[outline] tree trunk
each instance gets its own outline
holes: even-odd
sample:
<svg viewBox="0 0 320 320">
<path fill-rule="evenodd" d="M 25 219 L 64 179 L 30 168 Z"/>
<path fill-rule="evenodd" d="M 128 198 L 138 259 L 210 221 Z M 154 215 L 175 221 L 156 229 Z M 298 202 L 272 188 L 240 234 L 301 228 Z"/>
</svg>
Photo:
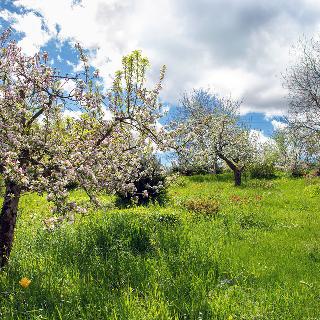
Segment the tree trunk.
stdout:
<svg viewBox="0 0 320 320">
<path fill-rule="evenodd" d="M 221 153 L 218 153 L 218 155 L 221 159 L 225 161 L 229 167 L 233 172 L 234 174 L 234 178 L 235 186 L 240 186 L 241 184 L 241 180 L 243 168 L 239 168 L 235 163 L 226 157 Z"/>
<path fill-rule="evenodd" d="M 14 231 L 16 223 L 17 214 L 18 206 L 21 190 L 19 186 L 15 182 L 9 181 L 6 184 L 6 188 L 3 205 L 0 216 L 0 268 L 4 267 L 7 263 L 9 258 L 12 246 L 14 235 Z"/>
<path fill-rule="evenodd" d="M 234 174 L 234 178 L 235 186 L 240 186 L 241 184 L 242 171 L 238 169 L 235 169 L 233 170 Z"/>
</svg>

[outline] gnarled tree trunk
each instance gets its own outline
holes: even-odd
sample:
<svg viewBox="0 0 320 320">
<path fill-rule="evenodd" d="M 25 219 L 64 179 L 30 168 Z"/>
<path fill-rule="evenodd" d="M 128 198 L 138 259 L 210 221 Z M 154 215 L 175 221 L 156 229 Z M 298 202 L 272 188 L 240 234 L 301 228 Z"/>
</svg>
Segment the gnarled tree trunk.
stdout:
<svg viewBox="0 0 320 320">
<path fill-rule="evenodd" d="M 234 175 L 234 180 L 235 186 L 240 186 L 241 184 L 242 173 L 243 171 L 243 166 L 239 168 L 235 163 L 223 155 L 222 153 L 218 153 L 218 155 L 221 159 L 225 161 L 231 170 L 233 171 Z"/>
<path fill-rule="evenodd" d="M 14 235 L 14 231 L 16 223 L 19 199 L 20 198 L 21 190 L 19 186 L 15 182 L 11 181 L 7 181 L 3 205 L 1 210 L 0 219 L 0 268 L 4 267 L 7 263 L 9 258 L 12 246 Z"/>
<path fill-rule="evenodd" d="M 242 171 L 238 169 L 233 169 L 234 177 L 235 186 L 239 186 L 241 185 Z"/>
</svg>

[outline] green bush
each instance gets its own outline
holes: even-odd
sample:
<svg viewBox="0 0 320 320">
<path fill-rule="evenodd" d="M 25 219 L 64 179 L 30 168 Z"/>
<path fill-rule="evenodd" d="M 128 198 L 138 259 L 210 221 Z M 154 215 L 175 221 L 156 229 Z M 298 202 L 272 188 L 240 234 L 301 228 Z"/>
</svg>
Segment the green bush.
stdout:
<svg viewBox="0 0 320 320">
<path fill-rule="evenodd" d="M 131 192 L 117 192 L 117 196 L 116 205 L 119 207 L 127 207 L 133 205 L 145 205 L 149 203 L 155 203 L 164 204 L 167 198 L 166 181 L 165 182 L 166 177 L 163 169 L 159 161 L 154 155 L 150 157 L 144 158 L 141 159 L 140 166 L 141 174 L 134 182 L 135 191 L 130 193 Z"/>
<path fill-rule="evenodd" d="M 77 189 L 79 186 L 79 182 L 74 180 L 75 181 L 72 181 L 68 182 L 66 186 L 64 187 L 69 191 L 71 191 Z"/>
<path fill-rule="evenodd" d="M 251 178 L 258 179 L 271 179 L 276 177 L 276 171 L 274 163 L 270 161 L 263 161 L 265 162 L 257 163 L 253 164 L 250 168 L 250 174 Z"/>
<path fill-rule="evenodd" d="M 305 167 L 301 166 L 294 166 L 296 167 L 292 168 L 291 173 L 292 177 L 297 178 L 299 178 L 305 176 L 307 173 L 307 171 Z"/>
<path fill-rule="evenodd" d="M 200 175 L 215 174 L 219 174 L 223 173 L 223 169 L 221 165 L 217 164 L 216 164 L 214 168 L 212 165 L 195 164 L 191 163 L 187 164 L 183 163 L 184 164 L 177 163 L 179 164 L 173 164 L 171 171 L 174 173 L 178 173 L 187 176 Z"/>
</svg>

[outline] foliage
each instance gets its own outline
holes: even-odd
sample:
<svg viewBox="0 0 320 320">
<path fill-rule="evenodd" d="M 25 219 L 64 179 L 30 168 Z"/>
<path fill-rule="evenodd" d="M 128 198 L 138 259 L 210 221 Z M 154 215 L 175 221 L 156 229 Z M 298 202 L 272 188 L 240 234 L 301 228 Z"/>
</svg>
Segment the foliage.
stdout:
<svg viewBox="0 0 320 320">
<path fill-rule="evenodd" d="M 240 103 L 231 99 L 221 98 L 207 90 L 194 90 L 190 95 L 185 94 L 182 99 L 179 111 L 171 125 L 175 133 L 176 148 L 178 157 L 178 167 L 185 167 L 186 172 L 191 167 L 194 171 L 198 168 L 211 168 L 211 172 L 215 172 L 218 167 L 218 159 L 225 162 L 233 171 L 235 175 L 235 184 L 241 185 L 241 175 L 253 156 L 254 150 L 250 135 L 248 130 L 239 124 L 239 109 Z"/>
<path fill-rule="evenodd" d="M 271 179 L 276 177 L 276 166 L 278 162 L 279 154 L 279 150 L 277 145 L 273 139 L 270 139 L 261 143 L 257 138 L 255 145 L 255 149 L 254 155 L 251 162 L 248 167 L 248 172 L 251 178 L 256 179 Z"/>
<path fill-rule="evenodd" d="M 289 141 L 293 147 L 290 151 L 294 153 L 292 168 L 292 172 L 294 176 L 299 176 L 304 173 L 303 167 L 300 162 L 305 162 L 307 165 L 319 162 L 320 156 L 320 97 L 319 93 L 320 85 L 319 79 L 320 61 L 320 44 L 319 40 L 311 39 L 310 40 L 304 39 L 299 42 L 296 48 L 295 57 L 295 62 L 289 66 L 285 79 L 285 85 L 289 93 L 289 109 L 288 113 L 289 127 L 285 134 L 289 133 Z"/>
<path fill-rule="evenodd" d="M 320 153 L 320 146 L 319 141 L 315 139 L 315 135 L 311 135 L 309 130 L 295 127 L 289 124 L 289 126 L 277 131 L 274 136 L 278 152 L 277 153 L 278 157 L 276 162 L 279 168 L 290 173 L 295 177 L 300 177 L 304 175 L 318 164 Z"/>
<path fill-rule="evenodd" d="M 199 164 L 194 161 L 194 162 L 190 159 L 187 160 L 189 161 L 183 162 L 182 158 L 179 158 L 178 162 L 173 162 L 171 170 L 174 172 L 180 173 L 180 174 L 188 176 L 195 175 L 203 174 L 208 174 L 212 173 L 215 174 L 222 173 L 222 169 L 220 167 L 212 168 L 211 166 Z"/>
<path fill-rule="evenodd" d="M 82 49 L 77 45 L 84 68 L 84 72 L 74 76 L 61 74 L 48 65 L 48 56 L 47 52 L 30 57 L 24 56 L 18 46 L 13 42 L 6 43 L 3 38 L 0 70 L 1 78 L 1 119 L 0 123 L 1 129 L 0 141 L 3 145 L 0 162 L 4 179 L 16 182 L 23 191 L 49 192 L 48 196 L 63 208 L 62 202 L 68 196 L 65 187 L 70 181 L 78 183 L 86 189 L 131 190 L 133 186 L 129 178 L 135 175 L 135 168 L 140 155 L 150 150 L 150 146 L 146 139 L 155 139 L 159 142 L 162 134 L 156 129 L 156 121 L 161 115 L 161 107 L 158 102 L 158 94 L 161 87 L 160 82 L 152 89 L 148 90 L 145 86 L 148 61 L 138 50 L 123 58 L 123 69 L 117 72 L 112 89 L 108 94 L 108 100 L 95 82 L 96 73 L 90 76 L 88 63 Z M 69 107 L 82 112 L 79 119 L 65 118 L 63 112 Z M 112 119 L 106 120 L 104 103 L 112 114 Z M 74 85 L 71 90 L 67 91 L 67 85 Z M 137 132 L 133 139 L 132 128 Z"/>
<path fill-rule="evenodd" d="M 289 92 L 289 118 L 292 128 L 301 129 L 309 130 L 310 134 L 315 134 L 319 140 L 320 128 L 320 99 L 319 90 L 320 48 L 320 44 L 319 40 L 311 39 L 309 40 L 305 39 L 300 41 L 296 47 L 295 56 L 295 62 L 289 66 L 285 79 L 285 85 Z"/>
<path fill-rule="evenodd" d="M 276 172 L 275 163 L 272 161 L 264 161 L 266 162 L 259 163 L 255 163 L 249 167 L 251 168 L 249 169 L 251 178 L 258 179 L 271 179 L 276 177 Z"/>
<path fill-rule="evenodd" d="M 116 72 L 112 88 L 104 94 L 97 82 L 98 70 L 92 73 L 83 49 L 76 45 L 84 70 L 74 75 L 62 73 L 50 65 L 47 51 L 33 56 L 25 56 L 14 41 L 9 41 L 10 31 L 3 33 L 0 40 L 0 141 L 1 146 L 0 163 L 0 171 L 6 183 L 6 194 L 0 218 L 0 267 L 9 256 L 13 238 L 13 232 L 17 214 L 16 210 L 21 193 L 26 192 L 46 193 L 49 200 L 55 203 L 54 211 L 61 215 L 66 215 L 75 210 L 81 212 L 85 209 L 68 200 L 69 192 L 67 187 L 70 182 L 78 183 L 88 194 L 92 202 L 96 203 L 95 193 L 100 190 L 134 192 L 135 188 L 133 181 L 139 173 L 138 166 L 141 155 L 149 154 L 153 142 L 162 145 L 164 130 L 158 129 L 157 121 L 163 112 L 158 97 L 164 75 L 164 67 L 161 71 L 159 82 L 151 89 L 146 86 L 146 73 L 150 62 L 137 50 L 122 59 L 122 69 Z M 65 109 L 78 110 L 81 114 L 79 118 L 65 117 Z M 112 118 L 106 118 L 105 113 L 110 112 Z"/>
<path fill-rule="evenodd" d="M 128 192 L 124 193 L 118 192 L 117 195 L 117 205 L 121 207 L 125 206 L 129 206 L 133 204 L 143 205 L 147 204 L 151 202 L 156 202 L 160 204 L 164 203 L 166 199 L 166 178 L 165 171 L 158 160 L 155 155 L 150 155 L 140 159 L 139 170 L 142 173 L 133 181 L 134 187 L 134 192 Z"/>
</svg>

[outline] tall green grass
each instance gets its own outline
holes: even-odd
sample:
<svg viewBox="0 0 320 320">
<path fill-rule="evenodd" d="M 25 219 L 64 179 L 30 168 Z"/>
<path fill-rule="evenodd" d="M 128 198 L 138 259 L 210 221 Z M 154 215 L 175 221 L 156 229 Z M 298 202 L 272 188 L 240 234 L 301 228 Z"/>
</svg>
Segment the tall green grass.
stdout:
<svg viewBox="0 0 320 320">
<path fill-rule="evenodd" d="M 0 273 L 0 319 L 267 319 L 320 319 L 320 195 L 316 195 L 319 180 L 291 179 L 280 179 L 268 181 L 251 180 L 246 182 L 242 188 L 233 188 L 231 176 L 217 176 L 182 177 L 169 191 L 170 201 L 165 207 L 154 206 L 118 210 L 112 207 L 112 198 L 104 197 L 105 208 L 77 217 L 75 224 L 66 223 L 53 231 L 44 230 L 42 219 L 50 216 L 49 205 L 44 198 L 33 194 L 25 195 L 21 201 L 15 242 L 9 266 Z M 188 201 L 196 199 L 209 200 L 206 211 L 188 211 Z M 18 282 L 23 276 L 32 279 L 30 286 L 24 290 Z M 210 202 L 219 203 L 219 211 L 210 214 Z M 73 196 L 86 201 L 85 195 L 80 191 L 75 191 Z"/>
</svg>

